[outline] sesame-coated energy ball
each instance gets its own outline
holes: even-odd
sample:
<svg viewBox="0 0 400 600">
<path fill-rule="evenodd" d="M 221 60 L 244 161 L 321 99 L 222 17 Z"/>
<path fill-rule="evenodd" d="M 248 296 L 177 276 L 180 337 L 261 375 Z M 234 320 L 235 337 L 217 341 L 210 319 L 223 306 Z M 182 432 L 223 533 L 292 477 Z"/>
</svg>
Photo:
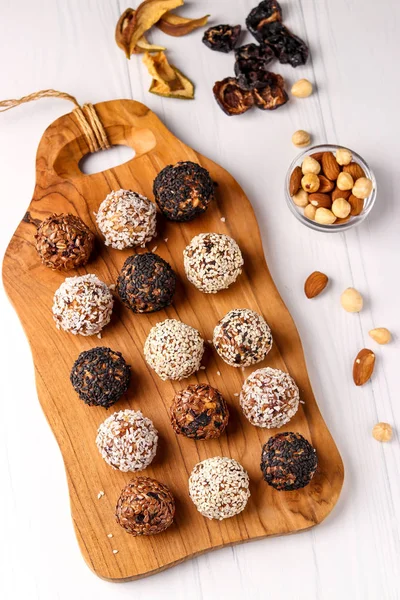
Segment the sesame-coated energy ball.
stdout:
<svg viewBox="0 0 400 600">
<path fill-rule="evenodd" d="M 189 494 L 197 509 L 201 514 L 209 519 L 221 520 L 232 517 L 243 511 L 250 496 L 248 474 L 236 460 L 229 458 L 217 456 L 203 461 L 195 465 L 189 479 Z"/>
<path fill-rule="evenodd" d="M 304 437 L 298 433 L 286 432 L 279 433 L 269 439 L 267 443 L 263 446 L 261 460 L 261 468 L 265 481 L 271 486 L 280 491 L 290 491 L 302 488 L 309 484 L 315 473 L 318 461 L 316 451 Z"/>
<path fill-rule="evenodd" d="M 121 190 L 111 192 L 100 205 L 96 215 L 96 219 L 98 226 L 105 238 L 105 244 L 120 250 L 130 247 L 138 246 L 143 247 L 156 235 L 156 207 L 149 199 L 133 191 L 120 189 Z"/>
<path fill-rule="evenodd" d="M 167 529 L 173 522 L 175 507 L 174 497 L 167 486 L 155 480 L 148 477 L 141 476 L 133 479 L 130 482 L 122 491 L 117 503 L 115 516 L 118 524 L 130 534 L 134 536 L 147 536 L 160 533 Z"/>
<path fill-rule="evenodd" d="M 299 406 L 299 390 L 291 375 L 280 370 L 268 367 L 254 371 L 244 382 L 240 396 L 240 403 L 244 414 L 251 424 L 259 427 L 272 428 L 277 428 L 281 427 L 290 421 L 297 411 Z"/>
<path fill-rule="evenodd" d="M 177 393 L 170 408 L 170 414 L 172 426 L 176 433 L 197 440 L 218 438 L 224 431 L 228 423 L 229 415 L 227 404 L 219 391 L 207 384 L 197 384 L 191 385 Z"/>
<path fill-rule="evenodd" d="M 127 390 L 129 385 L 130 377 L 130 368 L 125 361 L 121 353 L 112 350 L 106 347 L 96 347 L 81 353 L 73 365 L 70 377 L 71 382 L 75 390 L 83 401 L 90 406 L 101 406 L 108 408 L 116 403 Z"/>
<path fill-rule="evenodd" d="M 183 222 L 192 220 L 199 215 L 206 211 L 208 204 L 214 199 L 214 184 L 207 170 L 194 162 L 186 161 L 165 167 L 157 176 L 154 181 L 153 190 L 156 202 L 160 210 L 166 218 L 170 220 Z"/>
<path fill-rule="evenodd" d="M 146 313 L 158 311 L 170 305 L 175 291 L 176 283 L 176 276 L 172 268 L 166 261 L 156 254 L 149 252 L 142 254 L 137 254 L 130 257 L 125 261 L 117 281 L 117 291 L 123 303 L 136 313 Z"/>
<path fill-rule="evenodd" d="M 214 293 L 227 288 L 236 281 L 242 270 L 243 262 L 241 251 L 235 240 L 228 236 L 223 234 L 211 233 L 203 233 L 194 237 L 184 251 L 184 267 L 188 280 L 200 290 L 205 293 Z"/>
<path fill-rule="evenodd" d="M 273 341 L 271 331 L 263 317 L 256 312 L 249 309 L 234 309 L 229 312 L 222 318 L 214 329 L 213 340 L 213 344 L 220 357 L 228 364 L 234 367 L 247 367 L 263 360 L 271 349 Z"/>
<path fill-rule="evenodd" d="M 141 412 L 128 409 L 111 414 L 100 426 L 97 433 L 96 444 L 100 453 L 105 461 L 114 469 L 125 472 L 132 471 L 140 471 L 148 467 L 154 458 L 156 453 L 158 440 L 158 433 L 150 419 L 143 416 Z"/>
<path fill-rule="evenodd" d="M 67 278 L 55 292 L 52 310 L 57 329 L 62 329 L 75 335 L 89 336 L 98 334 L 110 322 L 113 305 L 113 297 L 108 287 L 93 274 L 89 274 L 81 276 Z"/>
<path fill-rule="evenodd" d="M 173 319 L 169 319 L 158 323 L 151 329 L 144 346 L 144 355 L 147 362 L 163 380 L 180 380 L 188 377 L 199 369 L 204 351 L 204 341 L 198 331 L 189 325 Z"/>
</svg>

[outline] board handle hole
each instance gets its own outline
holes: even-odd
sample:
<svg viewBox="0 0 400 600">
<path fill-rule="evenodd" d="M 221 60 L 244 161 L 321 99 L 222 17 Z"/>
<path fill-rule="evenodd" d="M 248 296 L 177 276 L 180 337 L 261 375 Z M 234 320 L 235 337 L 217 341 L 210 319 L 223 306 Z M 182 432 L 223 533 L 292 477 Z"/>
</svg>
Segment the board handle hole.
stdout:
<svg viewBox="0 0 400 600">
<path fill-rule="evenodd" d="M 108 149 L 93 153 L 86 154 L 79 162 L 79 168 L 82 173 L 86 175 L 95 174 L 110 169 L 114 168 L 127 162 L 135 157 L 136 153 L 134 149 L 130 146 L 124 145 L 115 145 Z"/>
</svg>

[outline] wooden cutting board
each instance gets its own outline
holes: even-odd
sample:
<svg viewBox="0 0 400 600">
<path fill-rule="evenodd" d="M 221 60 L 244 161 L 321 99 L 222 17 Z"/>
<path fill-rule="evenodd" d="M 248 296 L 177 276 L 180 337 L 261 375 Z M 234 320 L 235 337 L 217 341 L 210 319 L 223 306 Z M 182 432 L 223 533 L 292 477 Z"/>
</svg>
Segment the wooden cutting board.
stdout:
<svg viewBox="0 0 400 600">
<path fill-rule="evenodd" d="M 309 382 L 301 344 L 296 328 L 273 282 L 265 260 L 258 227 L 251 205 L 243 191 L 227 171 L 178 140 L 147 107 L 135 101 L 119 100 L 95 105 L 111 144 L 125 144 L 134 148 L 136 156 L 123 165 L 92 175 L 81 174 L 78 161 L 90 151 L 73 113 L 61 117 L 46 130 L 39 145 L 36 162 L 36 183 L 33 198 L 28 209 L 34 219 L 44 219 L 52 213 L 69 212 L 79 215 L 97 234 L 97 253 L 86 267 L 67 275 L 94 273 L 108 284 L 115 283 L 119 271 L 131 250 L 117 251 L 104 245 L 93 214 L 110 190 L 128 187 L 153 199 L 152 184 L 155 176 L 166 165 L 182 160 L 199 162 L 217 183 L 217 197 L 206 213 L 191 223 L 179 224 L 159 219 L 158 238 L 147 245 L 170 263 L 180 278 L 173 305 L 165 310 L 149 315 L 135 315 L 116 301 L 113 317 L 102 338 L 76 336 L 56 330 L 51 310 L 54 293 L 66 275 L 49 270 L 40 263 L 34 247 L 34 226 L 22 220 L 7 249 L 3 266 L 4 285 L 25 329 L 33 355 L 39 400 L 62 452 L 68 480 L 73 522 L 80 547 L 86 562 L 97 575 L 108 580 L 124 581 L 155 573 L 208 550 L 267 536 L 285 534 L 307 529 L 321 522 L 331 511 L 338 499 L 344 476 L 342 460 L 320 413 Z M 112 413 L 99 407 L 88 407 L 76 395 L 69 381 L 71 367 L 80 352 L 99 345 L 121 351 L 132 368 L 131 388 L 115 409 L 139 409 L 154 422 L 160 434 L 159 448 L 154 462 L 144 473 L 166 483 L 175 495 L 177 508 L 175 522 L 166 532 L 153 537 L 133 538 L 115 523 L 114 508 L 120 491 L 133 475 L 114 471 L 102 460 L 94 442 L 98 425 Z M 264 315 L 272 330 L 275 343 L 266 360 L 255 367 L 242 370 L 229 367 L 210 348 L 203 361 L 207 368 L 181 382 L 164 382 L 145 364 L 142 347 L 152 326 L 168 317 L 178 319 L 198 329 L 206 340 L 210 340 L 217 321 L 231 309 L 249 307 Z M 288 371 L 298 383 L 304 403 L 294 418 L 283 430 L 299 432 L 316 447 L 319 461 L 318 470 L 309 487 L 293 492 L 277 492 L 263 481 L 259 465 L 262 445 L 275 432 L 253 427 L 242 415 L 236 394 L 240 391 L 243 380 L 255 369 L 267 365 Z M 207 520 L 198 513 L 188 496 L 188 477 L 196 462 L 217 455 L 233 457 L 245 467 L 251 478 L 251 497 L 246 508 L 239 516 L 220 522 Z M 230 288 L 215 295 L 202 294 L 187 281 L 184 274 L 182 252 L 193 236 L 201 232 L 227 233 L 238 242 L 245 260 L 245 271 Z M 169 406 L 176 391 L 194 382 L 208 382 L 220 390 L 228 402 L 231 415 L 226 434 L 218 440 L 196 442 L 174 434 L 169 421 Z"/>
</svg>

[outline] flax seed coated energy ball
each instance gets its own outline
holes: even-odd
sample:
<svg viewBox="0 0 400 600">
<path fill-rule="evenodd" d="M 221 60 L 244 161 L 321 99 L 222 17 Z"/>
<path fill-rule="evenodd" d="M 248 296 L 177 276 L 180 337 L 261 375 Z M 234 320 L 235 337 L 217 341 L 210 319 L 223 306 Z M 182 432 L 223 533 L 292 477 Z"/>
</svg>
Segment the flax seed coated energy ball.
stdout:
<svg viewBox="0 0 400 600">
<path fill-rule="evenodd" d="M 170 409 L 170 414 L 172 426 L 176 433 L 197 440 L 218 438 L 224 431 L 228 423 L 229 415 L 227 404 L 219 391 L 207 384 L 195 384 L 187 387 L 176 394 Z"/>
<path fill-rule="evenodd" d="M 117 291 L 123 303 L 135 313 L 146 313 L 158 311 L 170 305 L 175 291 L 176 283 L 176 276 L 170 265 L 158 255 L 150 252 L 148 253 L 133 255 L 126 260 L 117 281 Z"/>
<path fill-rule="evenodd" d="M 166 218 L 170 220 L 183 222 L 192 220 L 196 217 L 204 212 L 214 197 L 214 184 L 207 170 L 194 162 L 186 161 L 165 167 L 157 176 L 154 181 L 153 190 L 156 202 L 160 210 Z"/>
<path fill-rule="evenodd" d="M 122 491 L 117 503 L 115 516 L 118 524 L 130 534 L 134 536 L 151 535 L 160 533 L 167 529 L 173 522 L 175 507 L 174 497 L 167 486 L 151 478 L 141 476 L 133 479 Z"/>
<path fill-rule="evenodd" d="M 249 309 L 234 309 L 226 314 L 219 322 L 214 330 L 213 340 L 213 344 L 220 357 L 228 364 L 234 367 L 246 367 L 257 363 L 263 360 L 271 349 L 273 341 L 271 331 L 263 317 L 256 312 Z"/>
</svg>

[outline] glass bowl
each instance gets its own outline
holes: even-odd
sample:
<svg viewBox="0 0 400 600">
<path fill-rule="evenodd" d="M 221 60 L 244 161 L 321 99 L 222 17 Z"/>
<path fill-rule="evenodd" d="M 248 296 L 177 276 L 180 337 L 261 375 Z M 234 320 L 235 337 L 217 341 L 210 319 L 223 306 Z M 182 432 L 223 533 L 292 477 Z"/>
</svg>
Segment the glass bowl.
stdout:
<svg viewBox="0 0 400 600">
<path fill-rule="evenodd" d="M 293 160 L 288 169 L 285 181 L 285 196 L 288 207 L 295 217 L 303 224 L 316 231 L 330 233 L 334 233 L 346 231 L 358 225 L 364 221 L 371 211 L 375 202 L 377 189 L 375 176 L 371 169 L 364 159 L 358 154 L 349 148 L 343 146 L 331 144 L 323 144 L 311 147 L 303 151 Z M 289 184 L 291 175 L 295 167 L 301 165 L 305 157 L 311 154 L 318 152 L 330 151 L 335 153 L 338 148 L 347 148 L 352 154 L 354 161 L 360 164 L 365 173 L 365 176 L 371 180 L 373 184 L 373 189 L 369 197 L 364 200 L 364 207 L 360 215 L 351 217 L 348 222 L 329 225 L 317 223 L 316 221 L 311 220 L 304 216 L 302 208 L 295 205 L 289 193 Z"/>
</svg>

